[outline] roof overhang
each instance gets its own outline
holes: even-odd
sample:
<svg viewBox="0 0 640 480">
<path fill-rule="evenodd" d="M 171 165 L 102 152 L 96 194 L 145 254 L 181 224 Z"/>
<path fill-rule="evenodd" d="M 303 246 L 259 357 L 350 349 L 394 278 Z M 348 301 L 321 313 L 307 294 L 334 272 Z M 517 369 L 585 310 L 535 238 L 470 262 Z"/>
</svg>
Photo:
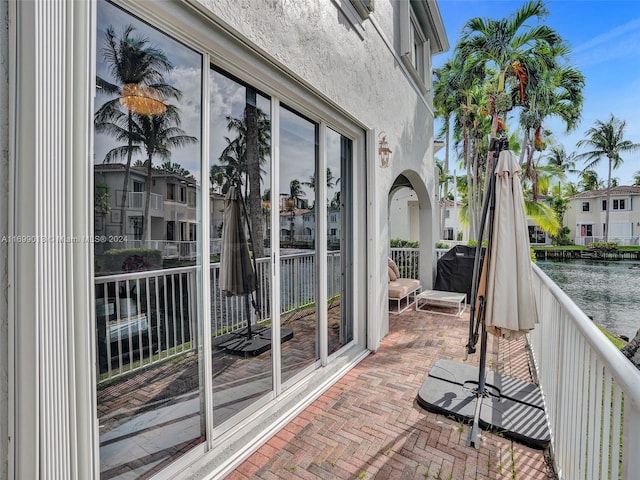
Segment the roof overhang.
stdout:
<svg viewBox="0 0 640 480">
<path fill-rule="evenodd" d="M 411 5 L 416 15 L 418 21 L 423 27 L 424 31 L 427 35 L 430 42 L 431 50 L 431 54 L 434 55 L 448 51 L 450 47 L 439 9 L 438 4 L 436 0 L 412 0 Z"/>
</svg>

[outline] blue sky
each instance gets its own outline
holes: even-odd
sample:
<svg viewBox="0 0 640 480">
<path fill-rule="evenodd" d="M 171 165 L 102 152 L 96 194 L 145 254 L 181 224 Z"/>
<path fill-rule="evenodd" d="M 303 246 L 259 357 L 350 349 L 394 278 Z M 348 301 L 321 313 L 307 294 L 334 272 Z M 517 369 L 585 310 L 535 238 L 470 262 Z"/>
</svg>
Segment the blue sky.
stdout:
<svg viewBox="0 0 640 480">
<path fill-rule="evenodd" d="M 556 30 L 569 45 L 572 51 L 570 63 L 581 71 L 585 77 L 584 102 L 581 122 L 573 132 L 566 134 L 560 122 L 553 122 L 546 126 L 553 129 L 555 142 L 563 144 L 567 153 L 585 151 L 576 148 L 576 142 L 584 137 L 584 132 L 594 125 L 596 120 L 607 121 L 611 114 L 627 122 L 625 138 L 640 144 L 640 56 L 640 0 L 552 0 L 545 2 L 549 15 L 543 20 L 545 24 Z M 438 67 L 451 57 L 463 27 L 467 20 L 474 17 L 497 19 L 507 17 L 516 11 L 525 2 L 513 0 L 439 0 L 438 3 L 450 44 L 450 51 L 434 57 L 434 67 Z M 640 170 L 640 152 L 623 155 L 623 165 L 613 172 L 613 177 L 617 177 L 620 185 L 630 185 L 633 181 L 633 174 Z M 604 158 L 595 170 L 602 179 L 607 180 L 607 162 Z M 515 129 L 515 124 L 512 120 L 508 125 Z M 577 166 L 582 169 L 584 163 Z"/>
</svg>

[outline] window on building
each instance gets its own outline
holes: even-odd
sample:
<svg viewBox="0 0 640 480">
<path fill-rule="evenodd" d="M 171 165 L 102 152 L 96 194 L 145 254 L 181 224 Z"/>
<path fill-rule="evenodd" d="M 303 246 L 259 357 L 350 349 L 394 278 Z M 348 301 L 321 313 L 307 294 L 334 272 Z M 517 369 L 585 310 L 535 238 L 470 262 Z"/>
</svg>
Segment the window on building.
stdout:
<svg viewBox="0 0 640 480">
<path fill-rule="evenodd" d="M 613 210 L 625 210 L 625 199 L 614 199 L 612 202 Z"/>
<path fill-rule="evenodd" d="M 425 67 L 425 47 L 427 43 L 425 36 L 421 29 L 415 16 L 412 11 L 411 18 L 411 26 L 410 30 L 412 50 L 412 63 L 421 80 L 424 82 L 426 74 Z"/>
<path fill-rule="evenodd" d="M 166 240 L 169 241 L 174 241 L 175 239 L 175 221 L 167 221 L 166 224 Z"/>
<path fill-rule="evenodd" d="M 176 185 L 169 182 L 166 186 L 166 200 L 174 201 L 176 199 L 175 190 Z"/>
<path fill-rule="evenodd" d="M 374 11 L 374 0 L 349 0 L 358 13 L 363 19 L 368 18 L 370 14 Z"/>
<path fill-rule="evenodd" d="M 454 240 L 454 231 L 452 227 L 448 227 L 444 229 L 444 240 Z"/>
<path fill-rule="evenodd" d="M 126 234 L 129 235 L 133 235 L 134 239 L 139 240 L 142 238 L 144 223 L 143 216 L 128 216 L 128 222 Z"/>
<path fill-rule="evenodd" d="M 449 219 L 450 217 L 450 211 L 451 210 L 447 209 L 445 211 L 445 219 Z"/>
<path fill-rule="evenodd" d="M 607 209 L 607 202 L 606 200 L 602 200 L 602 211 L 606 211 Z"/>
<path fill-rule="evenodd" d="M 590 203 L 588 202 L 582 202 L 582 211 L 585 212 L 589 212 L 590 210 Z"/>
<path fill-rule="evenodd" d="M 530 244 L 542 244 L 546 243 L 546 235 L 544 231 L 537 226 L 528 226 L 529 236 L 529 240 Z"/>
<path fill-rule="evenodd" d="M 426 94 L 430 86 L 430 65 L 429 42 L 426 33 L 423 29 L 423 24 L 419 19 L 420 15 L 418 14 L 409 0 L 400 0 L 398 4 L 399 5 L 400 25 L 400 55 L 403 62 L 409 73 L 422 93 Z M 417 8 L 421 6 L 417 3 Z"/>
</svg>

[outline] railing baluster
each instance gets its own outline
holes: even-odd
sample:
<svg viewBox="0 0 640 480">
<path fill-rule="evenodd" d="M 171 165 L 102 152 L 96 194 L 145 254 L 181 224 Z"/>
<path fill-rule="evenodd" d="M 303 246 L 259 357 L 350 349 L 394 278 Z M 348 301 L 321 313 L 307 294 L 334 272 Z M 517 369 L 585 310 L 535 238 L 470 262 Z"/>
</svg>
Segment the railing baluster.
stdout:
<svg viewBox="0 0 640 480">
<path fill-rule="evenodd" d="M 610 437 L 612 420 L 611 415 L 612 410 L 611 406 L 612 396 L 612 377 L 605 372 L 605 377 L 603 383 L 603 394 L 602 403 L 603 407 L 602 418 L 602 426 L 601 443 L 602 443 L 600 459 L 601 460 L 599 476 L 598 478 L 603 479 L 609 478 L 610 464 L 610 455 L 611 439 Z"/>
</svg>

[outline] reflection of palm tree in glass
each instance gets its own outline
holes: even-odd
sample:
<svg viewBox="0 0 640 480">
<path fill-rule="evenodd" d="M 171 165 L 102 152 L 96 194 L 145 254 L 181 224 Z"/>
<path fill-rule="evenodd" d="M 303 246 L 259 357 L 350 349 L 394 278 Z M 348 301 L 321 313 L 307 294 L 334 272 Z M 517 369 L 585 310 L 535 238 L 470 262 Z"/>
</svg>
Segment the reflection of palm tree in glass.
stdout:
<svg viewBox="0 0 640 480">
<path fill-rule="evenodd" d="M 183 167 L 178 163 L 167 160 L 162 164 L 161 164 L 159 168 L 167 172 L 173 173 L 184 177 L 193 179 L 194 177 L 192 173 L 188 170 Z"/>
<path fill-rule="evenodd" d="M 149 45 L 148 39 L 142 36 L 133 37 L 134 26 L 128 25 L 118 40 L 112 26 L 108 27 L 105 36 L 105 45 L 102 50 L 102 56 L 115 82 L 114 84 L 100 77 L 95 80 L 99 91 L 109 95 L 118 95 L 115 99 L 106 102 L 95 114 L 96 131 L 114 136 L 119 140 L 128 140 L 128 146 L 114 148 L 106 155 L 104 161 L 108 163 L 117 159 L 126 158 L 121 204 L 121 214 L 120 233 L 124 235 L 125 209 L 127 204 L 128 188 L 131 162 L 136 142 L 132 133 L 133 113 L 152 115 L 163 112 L 166 108 L 163 100 L 170 97 L 179 98 L 181 94 L 178 90 L 164 82 L 163 72 L 171 71 L 173 66 L 163 51 Z M 122 105 L 129 114 L 124 125 L 120 117 Z"/>
<path fill-rule="evenodd" d="M 335 179 L 332 173 L 330 168 L 326 168 L 326 185 L 328 189 L 333 188 L 339 181 L 339 179 Z M 301 184 L 310 188 L 315 192 L 316 181 L 315 176 L 315 172 L 310 178 L 309 182 L 304 182 Z"/>
<path fill-rule="evenodd" d="M 295 179 L 290 182 L 290 193 L 289 197 L 290 215 L 290 241 L 293 242 L 294 240 L 295 223 L 296 209 L 301 198 L 307 196 L 302 187 L 302 184 L 299 180 Z"/>
<path fill-rule="evenodd" d="M 264 223 L 260 187 L 262 175 L 261 167 L 270 155 L 270 121 L 263 111 L 254 106 L 255 102 L 255 97 L 253 102 L 248 101 L 242 118 L 226 117 L 228 130 L 237 134 L 233 140 L 225 137 L 227 145 L 219 157 L 220 164 L 212 166 L 210 170 L 211 183 L 216 186 L 221 193 L 225 193 L 231 185 L 245 184 L 244 190 L 245 202 L 248 206 L 253 240 L 254 255 L 259 258 L 264 256 Z M 249 90 L 246 95 L 250 97 Z"/>
<path fill-rule="evenodd" d="M 168 161 L 171 156 L 171 149 L 197 143 L 197 138 L 188 135 L 179 127 L 181 123 L 178 109 L 172 105 L 167 105 L 166 112 L 152 116 L 135 114 L 135 128 L 146 153 L 147 178 L 146 182 L 145 203 L 143 231 L 143 238 L 146 242 L 151 239 L 151 219 L 149 215 L 153 167 L 153 157 L 158 156 Z"/>
</svg>

